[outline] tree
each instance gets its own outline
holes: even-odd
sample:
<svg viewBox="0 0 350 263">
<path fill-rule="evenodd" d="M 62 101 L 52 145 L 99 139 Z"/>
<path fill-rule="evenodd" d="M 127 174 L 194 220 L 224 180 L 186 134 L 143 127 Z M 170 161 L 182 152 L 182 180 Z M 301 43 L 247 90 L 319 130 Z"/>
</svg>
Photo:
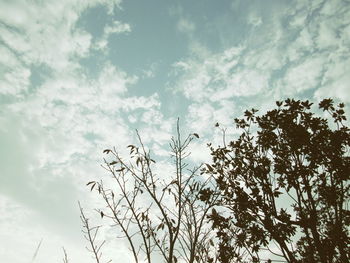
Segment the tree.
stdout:
<svg viewBox="0 0 350 263">
<path fill-rule="evenodd" d="M 325 117 L 318 117 L 310 110 L 312 102 L 287 99 L 283 102 L 277 101 L 277 108 L 257 117 L 257 110 L 245 111 L 243 119 L 235 119 L 236 127 L 242 131 L 239 138 L 230 142 L 226 146 L 215 148 L 210 145 L 213 163 L 207 164 L 203 172 L 215 178 L 217 189 L 209 187 L 201 191 L 201 199 L 210 201 L 216 195 L 219 212 L 213 210 L 209 217 L 220 241 L 219 248 L 219 258 L 221 262 L 271 262 L 271 259 L 262 258 L 262 252 L 269 249 L 280 262 L 350 262 L 349 234 L 350 214 L 348 205 L 349 199 L 349 182 L 350 168 L 349 145 L 350 141 L 349 130 L 344 123 L 346 119 L 342 103 L 335 107 L 332 99 L 325 99 L 319 103 L 319 108 L 330 115 L 333 125 Z M 278 248 L 279 252 L 273 251 L 273 247 Z"/>
<path fill-rule="evenodd" d="M 203 180 L 198 172 L 200 167 L 189 169 L 185 159 L 189 156 L 187 149 L 193 139 L 199 138 L 198 134 L 194 133 L 182 140 L 179 129 L 179 124 L 177 124 L 177 136 L 172 139 L 170 144 L 175 171 L 171 174 L 158 174 L 154 172 L 155 161 L 151 157 L 150 153 L 145 147 L 138 133 L 139 146 L 129 145 L 130 155 L 128 161 L 121 157 L 116 149 L 107 149 L 103 151 L 109 158 L 103 166 L 111 176 L 114 185 L 108 187 L 101 181 L 92 181 L 87 183 L 91 190 L 95 189 L 102 198 L 105 204 L 105 208 L 97 210 L 101 218 L 111 220 L 118 229 L 122 237 L 127 241 L 135 262 L 153 262 L 157 259 L 162 259 L 167 263 L 185 262 L 191 263 L 196 262 L 215 262 L 216 254 L 214 242 L 215 237 L 209 226 L 207 214 L 215 202 L 215 198 L 208 198 L 206 203 L 199 200 L 199 192 L 209 185 L 210 180 Z M 90 233 L 95 229 L 88 226 L 88 219 L 81 212 L 86 235 L 95 259 L 99 262 L 100 245 L 95 244 L 96 233 Z"/>
</svg>

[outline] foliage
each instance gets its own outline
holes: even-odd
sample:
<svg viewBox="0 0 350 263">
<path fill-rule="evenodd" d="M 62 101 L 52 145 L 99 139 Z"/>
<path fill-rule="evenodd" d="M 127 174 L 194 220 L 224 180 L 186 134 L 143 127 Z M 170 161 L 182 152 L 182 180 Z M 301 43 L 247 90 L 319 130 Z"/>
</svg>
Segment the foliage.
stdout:
<svg viewBox="0 0 350 263">
<path fill-rule="evenodd" d="M 329 114 L 335 124 L 330 124 L 326 118 L 317 116 L 310 110 L 312 102 L 287 99 L 283 102 L 276 102 L 277 108 L 257 117 L 257 110 L 253 109 L 244 113 L 244 118 L 235 120 L 236 127 L 241 130 L 241 134 L 237 140 L 233 140 L 223 147 L 211 148 L 213 163 L 207 164 L 203 172 L 215 177 L 217 191 L 210 188 L 202 189 L 201 199 L 210 203 L 213 196 L 217 196 L 220 213 L 213 209 L 209 217 L 220 241 L 219 256 L 221 262 L 272 262 L 261 256 L 264 250 L 269 250 L 282 262 L 349 262 L 350 254 L 349 226 L 350 214 L 348 209 L 350 164 L 349 149 L 349 128 L 342 123 L 346 120 L 342 102 L 336 107 L 331 99 L 326 99 L 319 103 L 319 108 Z"/>
</svg>

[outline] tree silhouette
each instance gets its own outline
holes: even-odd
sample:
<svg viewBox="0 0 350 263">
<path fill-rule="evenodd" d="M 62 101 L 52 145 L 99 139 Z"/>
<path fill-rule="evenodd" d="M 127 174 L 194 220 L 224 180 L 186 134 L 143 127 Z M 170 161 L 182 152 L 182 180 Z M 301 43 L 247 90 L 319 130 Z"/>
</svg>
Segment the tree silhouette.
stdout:
<svg viewBox="0 0 350 263">
<path fill-rule="evenodd" d="M 115 149 L 107 149 L 103 151 L 111 160 L 106 160 L 103 166 L 111 176 L 114 185 L 107 186 L 101 181 L 92 181 L 87 184 L 91 190 L 95 189 L 102 198 L 105 204 L 104 208 L 98 210 L 101 218 L 111 220 L 120 233 L 120 237 L 127 241 L 135 262 L 166 262 L 170 263 L 183 262 L 193 263 L 198 262 L 215 262 L 216 252 L 214 241 L 215 235 L 210 227 L 207 216 L 215 201 L 215 197 L 206 199 L 206 203 L 199 200 L 199 192 L 210 185 L 210 179 L 204 180 L 199 175 L 200 166 L 189 169 L 185 159 L 189 156 L 188 147 L 193 139 L 199 138 L 198 134 L 194 133 L 181 140 L 178 122 L 177 127 L 177 136 L 171 140 L 170 146 L 172 155 L 174 171 L 169 174 L 157 174 L 154 170 L 155 162 L 139 137 L 139 146 L 129 145 L 130 157 L 123 159 Z M 86 230 L 85 232 L 95 259 L 99 263 L 101 245 L 95 244 L 96 233 L 91 233 L 93 229 L 88 224 L 88 220 L 82 212 L 82 219 Z"/>
<path fill-rule="evenodd" d="M 216 188 L 207 187 L 201 191 L 201 199 L 210 203 L 214 195 L 220 208 L 213 209 L 209 217 L 220 241 L 218 250 L 220 262 L 271 262 L 275 260 L 263 258 L 263 250 L 269 250 L 274 256 L 276 262 L 350 262 L 349 232 L 350 214 L 348 209 L 350 164 L 349 149 L 349 128 L 343 123 L 346 119 L 342 103 L 335 107 L 332 99 L 325 99 L 319 103 L 319 109 L 329 114 L 329 118 L 316 116 L 310 109 L 312 102 L 287 99 L 283 102 L 276 102 L 278 107 L 258 117 L 256 109 L 245 111 L 243 119 L 235 119 L 236 127 L 242 131 L 239 138 L 217 148 L 210 145 L 213 163 L 207 165 L 202 172 L 214 176 L 216 183 Z"/>
</svg>

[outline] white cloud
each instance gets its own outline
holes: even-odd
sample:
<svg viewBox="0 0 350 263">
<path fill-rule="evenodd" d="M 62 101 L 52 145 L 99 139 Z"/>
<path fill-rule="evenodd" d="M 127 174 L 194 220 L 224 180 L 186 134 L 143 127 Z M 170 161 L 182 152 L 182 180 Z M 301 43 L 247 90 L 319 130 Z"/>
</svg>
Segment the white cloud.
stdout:
<svg viewBox="0 0 350 263">
<path fill-rule="evenodd" d="M 321 87 L 316 91 L 315 96 L 318 99 L 329 97 L 335 97 L 339 99 L 344 102 L 350 102 L 350 97 L 349 88 L 350 78 L 348 73 L 348 69 L 350 66 L 350 58 L 345 59 L 341 56 L 339 57 L 335 57 L 326 65 L 326 69 L 322 83 Z"/>
<path fill-rule="evenodd" d="M 2 3 L 0 19 L 4 23 L 0 25 L 1 39 L 5 45 L 1 45 L 0 71 L 2 76 L 0 94 L 14 95 L 21 98 L 8 105 L 2 105 L 0 121 L 9 131 L 0 131 L 1 138 L 9 143 L 2 146 L 2 155 L 6 153 L 8 161 L 2 163 L 3 172 L 0 177 L 2 183 L 1 192 L 6 194 L 7 198 L 19 203 L 23 211 L 31 211 L 27 218 L 31 222 L 36 220 L 41 227 L 33 229 L 35 235 L 24 230 L 31 227 L 21 222 L 15 231 L 17 220 L 12 225 L 0 224 L 2 237 L 9 239 L 4 249 L 0 251 L 0 257 L 8 262 L 23 262 L 23 255 L 30 258 L 36 247 L 31 245 L 44 236 L 43 247 L 36 262 L 46 262 L 48 258 L 59 261 L 62 255 L 60 249 L 63 244 L 70 254 L 72 261 L 82 260 L 90 255 L 85 251 L 83 239 L 76 240 L 71 236 L 80 236 L 80 223 L 73 224 L 72 220 L 79 219 L 75 205 L 78 198 L 83 199 L 93 207 L 96 203 L 95 199 L 86 195 L 85 184 L 90 179 L 100 179 L 103 172 L 98 165 L 102 160 L 102 150 L 114 146 L 124 151 L 125 145 L 132 143 L 135 137 L 126 123 L 127 118 L 121 114 L 125 109 L 131 114 L 138 110 L 151 131 L 151 140 L 169 140 L 171 127 L 159 113 L 160 107 L 159 96 L 128 98 L 127 89 L 138 81 L 138 77 L 128 74 L 107 61 L 101 64 L 95 77 L 87 76 L 79 62 L 80 58 L 89 56 L 91 47 L 91 34 L 76 28 L 76 23 L 85 9 L 101 4 L 108 5 L 110 13 L 119 1 L 105 1 L 48 1 L 44 3 L 13 1 Z M 31 87 L 30 78 L 32 65 L 47 67 L 49 72 L 36 87 Z M 130 25 L 116 21 L 105 29 L 105 36 L 130 31 Z M 21 216 L 9 210 L 7 215 L 24 220 L 26 216 Z M 120 252 L 125 256 L 127 253 L 123 245 Z M 0 220 L 8 220 L 1 215 Z M 17 238 L 8 238 L 12 234 Z M 49 237 L 50 241 L 45 241 L 45 237 Z M 67 237 L 61 239 L 60 234 Z M 30 92 L 24 93 L 30 87 Z M 14 182 L 18 182 L 17 188 Z"/>
<path fill-rule="evenodd" d="M 315 56 L 301 61 L 296 65 L 290 66 L 286 72 L 285 76 L 278 82 L 278 87 L 284 90 L 284 94 L 288 96 L 294 95 L 295 93 L 299 93 L 306 90 L 318 88 L 320 83 L 321 83 L 323 71 L 323 66 L 325 63 L 325 58 L 321 56 L 320 58 Z"/>
<path fill-rule="evenodd" d="M 279 5 L 272 16 L 260 15 L 262 9 L 252 10 L 246 21 L 255 27 L 252 32 L 254 38 L 246 39 L 243 47 L 227 48 L 215 54 L 194 55 L 190 58 L 174 63 L 174 74 L 180 78 L 175 85 L 187 98 L 196 102 L 201 102 L 201 108 L 208 103 L 228 100 L 234 103 L 235 98 L 254 101 L 263 107 L 262 97 L 259 101 L 256 96 L 268 97 L 278 99 L 287 96 L 297 96 L 307 90 L 318 90 L 314 93 L 317 98 L 322 94 L 332 95 L 339 98 L 348 100 L 345 89 L 347 85 L 347 73 L 343 70 L 349 67 L 349 29 L 347 25 L 350 21 L 350 8 L 340 1 L 332 2 L 323 5 L 323 1 L 314 1 L 311 3 L 299 2 L 296 6 L 290 7 Z M 190 116 L 195 120 L 199 113 L 189 108 Z M 285 26 L 286 21 L 289 26 Z"/>
<path fill-rule="evenodd" d="M 55 2 L 43 7 L 37 6 L 34 4 L 23 7 L 15 7 L 21 10 L 25 10 L 21 21 L 8 21 L 7 17 L 0 17 L 4 22 L 15 29 L 11 29 L 3 25 L 0 29 L 2 33 L 2 38 L 6 45 L 10 47 L 20 54 L 23 61 L 28 65 L 44 63 L 55 69 L 62 69 L 68 67 L 71 59 L 75 56 L 85 56 L 90 45 L 90 35 L 79 30 L 72 30 L 78 17 L 77 12 L 81 12 L 81 10 L 74 10 L 74 3 L 71 9 L 65 9 L 61 2 Z M 20 22 L 16 23 L 11 24 L 11 22 Z M 43 10 L 38 13 L 37 10 Z"/>
<path fill-rule="evenodd" d="M 172 129 L 175 123 L 175 118 L 165 118 L 163 114 L 158 111 L 154 110 L 149 110 L 142 115 L 141 120 L 143 121 L 143 125 L 138 129 L 144 143 L 147 144 L 154 143 L 153 146 L 154 147 L 157 145 L 163 147 L 168 147 L 169 140 L 170 140 L 173 134 Z M 154 153 L 157 147 L 155 149 L 151 148 Z"/>
<path fill-rule="evenodd" d="M 325 98 L 331 97 L 335 97 L 339 99 L 340 101 L 344 102 L 349 103 L 350 101 L 349 87 L 350 79 L 349 75 L 347 75 L 343 74 L 339 79 L 336 79 L 329 84 L 322 87 L 315 92 L 315 97 L 319 100 Z"/>
<path fill-rule="evenodd" d="M 29 69 L 20 65 L 16 67 L 12 68 L 12 70 L 8 69 L 10 68 L 5 68 L 2 73 L 3 73 L 3 77 L 0 81 L 0 94 L 6 94 L 15 95 L 21 92 L 22 91 L 27 90 L 30 83 L 30 77 L 31 73 Z"/>
<path fill-rule="evenodd" d="M 309 30 L 307 28 L 303 28 L 299 33 L 295 41 L 288 45 L 286 55 L 287 56 L 289 61 L 292 62 L 299 61 L 297 60 L 303 59 L 303 57 L 307 56 L 308 53 L 313 52 L 314 52 L 316 47 L 313 40 Z"/>
<path fill-rule="evenodd" d="M 203 137 L 210 141 L 222 144 L 222 135 L 221 128 L 225 129 L 225 131 L 227 138 L 231 138 L 234 133 L 236 132 L 233 123 L 233 119 L 241 115 L 242 111 L 241 105 L 237 105 L 233 100 L 227 99 L 223 99 L 214 105 L 212 102 L 200 103 L 194 103 L 189 106 L 188 111 L 188 116 L 186 120 L 186 125 L 189 129 L 191 131 L 198 133 L 202 139 Z M 220 124 L 220 128 L 219 129 L 215 127 L 216 122 Z M 212 137 L 210 140 L 210 135 Z"/>
<path fill-rule="evenodd" d="M 19 1 L 7 1 L 1 4 L 0 19 L 3 23 L 0 27 L 1 37 L 3 42 L 21 56 L 21 60 L 27 65 L 43 63 L 55 70 L 63 70 L 69 68 L 77 68 L 76 58 L 83 57 L 87 55 L 91 45 L 91 37 L 88 33 L 76 28 L 75 25 L 83 11 L 97 5 L 107 5 L 110 11 L 111 11 L 120 4 L 120 0 L 109 1 L 105 0 L 87 1 L 77 0 L 34 2 L 29 3 L 17 0 Z M 115 27 L 111 27 L 109 31 L 117 30 Z"/>
<path fill-rule="evenodd" d="M 120 70 L 117 70 L 116 67 L 110 64 L 106 64 L 102 71 L 101 72 L 97 83 L 99 88 L 103 93 L 103 95 L 108 96 L 115 94 L 122 93 L 126 91 L 127 89 L 127 85 L 135 84 L 137 82 L 137 78 L 138 77 L 134 76 L 129 77 L 126 73 Z"/>
<path fill-rule="evenodd" d="M 102 150 L 115 146 L 124 154 L 126 145 L 132 143 L 135 137 L 126 123 L 126 118 L 123 118 L 123 111 L 128 111 L 132 114 L 136 111 L 140 111 L 140 121 L 146 122 L 140 130 L 141 135 L 145 134 L 145 143 L 156 141 L 160 144 L 169 140 L 172 126 L 175 122 L 166 121 L 159 112 L 160 104 L 158 94 L 148 97 L 134 97 L 128 98 L 126 93 L 128 86 L 133 84 L 136 80 L 107 63 L 95 80 L 88 78 L 76 71 L 55 75 L 49 79 L 25 100 L 20 100 L 3 108 L 2 127 L 9 127 L 8 133 L 13 134 L 22 147 L 11 145 L 12 140 L 7 140 L 10 145 L 4 145 L 2 151 L 9 153 L 11 148 L 13 153 L 2 167 L 7 172 L 0 177 L 1 181 L 12 178 L 21 182 L 27 193 L 31 193 L 33 201 L 20 199 L 14 190 L 6 195 L 18 199 L 21 204 L 28 209 L 43 216 L 48 221 L 41 231 L 47 236 L 51 235 L 57 246 L 59 231 L 66 232 L 62 228 L 65 221 L 59 222 L 55 218 L 59 212 L 66 213 L 66 220 L 70 220 L 77 215 L 71 213 L 77 198 L 82 198 L 93 207 L 94 201 L 87 197 L 84 191 L 86 182 L 92 179 L 99 179 L 103 171 L 99 168 L 99 164 L 102 160 Z M 69 252 L 75 248 L 76 244 L 68 238 L 64 244 Z M 43 256 L 49 253 L 60 255 L 60 244 L 57 252 L 52 251 L 52 241 L 49 248 L 43 252 Z M 23 245 L 28 249 L 29 245 L 28 241 L 20 244 L 15 242 L 10 244 L 7 250 L 12 250 L 12 245 Z M 73 233 L 80 235 L 79 224 L 71 225 L 69 231 L 74 227 Z M 12 164 L 16 162 L 16 158 L 22 160 L 16 164 L 22 169 L 15 169 Z M 5 254 L 10 258 L 9 262 L 17 262 L 13 255 Z M 86 138 L 86 134 L 92 134 L 97 139 L 91 140 Z M 18 127 L 10 128 L 7 123 L 18 123 Z M 58 229 L 49 229 L 55 224 Z M 44 202 L 39 202 L 40 198 L 45 198 Z M 43 223 L 43 218 L 38 221 Z M 2 139 L 4 134 L 0 132 Z M 51 209 L 47 208 L 51 203 Z"/>
<path fill-rule="evenodd" d="M 350 16 L 350 10 L 338 1 L 333 3 L 336 7 L 329 8 L 326 15 L 321 13 L 323 1 L 313 1 L 309 3 L 302 1 L 296 6 L 289 7 L 281 5 L 275 8 L 273 14 L 260 14 L 261 9 L 252 11 L 251 16 L 244 20 L 253 25 L 251 32 L 245 32 L 252 38 L 245 38 L 239 46 L 227 46 L 216 53 L 206 52 L 206 48 L 193 34 L 188 49 L 193 51 L 193 43 L 197 42 L 204 52 L 194 52 L 188 57 L 173 64 L 173 74 L 177 79 L 173 84 L 176 90 L 180 92 L 189 100 L 190 104 L 187 109 L 186 125 L 191 130 L 197 132 L 201 135 L 211 137 L 210 141 L 222 145 L 222 134 L 219 129 L 213 133 L 214 128 L 207 124 L 218 122 L 225 127 L 231 128 L 226 131 L 227 138 L 235 137 L 237 132 L 233 126 L 233 117 L 241 117 L 244 110 L 252 107 L 260 109 L 262 113 L 269 109 L 274 101 L 292 97 L 305 99 L 305 94 L 312 94 L 306 99 L 319 100 L 325 97 L 334 97 L 345 102 L 350 102 L 349 85 L 350 81 L 347 70 L 350 66 L 349 56 L 350 48 L 350 30 L 348 25 Z"/>
<path fill-rule="evenodd" d="M 187 150 L 191 153 L 189 157 L 190 160 L 197 165 L 201 164 L 202 163 L 210 163 L 211 161 L 210 149 L 209 148 L 206 143 L 203 142 L 203 140 L 198 141 L 200 142 L 192 142 L 189 147 L 189 150 Z"/>
<path fill-rule="evenodd" d="M 187 124 L 191 129 L 192 130 L 196 130 L 196 132 L 200 134 L 204 134 L 207 127 L 209 123 L 215 123 L 214 117 L 213 119 L 214 107 L 209 103 L 206 103 L 202 104 L 194 104 L 190 105 L 188 111 L 189 117 L 187 120 L 188 124 Z"/>
<path fill-rule="evenodd" d="M 323 1 L 324 4 L 321 9 L 320 14 L 325 15 L 333 15 L 337 14 L 339 15 L 344 9 L 344 1 L 340 0 L 335 0 L 331 2 L 325 1 Z"/>
<path fill-rule="evenodd" d="M 322 21 L 319 26 L 318 38 L 317 40 L 318 48 L 322 49 L 331 48 L 336 48 L 337 46 L 337 34 L 335 29 L 337 29 L 332 26 L 332 21 Z"/>
<path fill-rule="evenodd" d="M 268 87 L 269 74 L 256 66 L 263 61 L 258 61 L 252 54 L 248 54 L 250 58 L 255 59 L 245 63 L 247 67 L 238 66 L 239 63 L 242 63 L 244 48 L 240 47 L 235 47 L 201 60 L 192 60 L 177 62 L 174 66 L 177 73 L 183 71 L 184 74 L 177 85 L 183 92 L 186 97 L 198 101 L 209 100 L 214 101 L 218 101 L 239 96 L 250 96 L 258 94 Z M 274 67 L 270 60 L 271 67 Z"/>
<path fill-rule="evenodd" d="M 115 33 L 124 33 L 131 32 L 131 28 L 129 24 L 123 23 L 122 23 L 119 21 L 115 21 L 111 24 L 113 25 L 107 25 L 104 29 L 104 34 L 109 35 Z"/>
<path fill-rule="evenodd" d="M 129 24 L 120 22 L 121 21 L 113 21 L 113 22 L 110 26 L 110 24 L 105 25 L 102 37 L 98 39 L 94 45 L 95 48 L 104 51 L 106 51 L 108 46 L 108 42 L 110 35 L 115 34 L 130 33 L 131 31 L 131 27 Z"/>
<path fill-rule="evenodd" d="M 128 112 L 131 112 L 135 110 L 140 109 L 154 108 L 159 109 L 161 105 L 160 106 L 159 95 L 156 93 L 149 97 L 140 96 L 138 97 L 128 97 L 122 100 L 122 109 Z"/>
</svg>

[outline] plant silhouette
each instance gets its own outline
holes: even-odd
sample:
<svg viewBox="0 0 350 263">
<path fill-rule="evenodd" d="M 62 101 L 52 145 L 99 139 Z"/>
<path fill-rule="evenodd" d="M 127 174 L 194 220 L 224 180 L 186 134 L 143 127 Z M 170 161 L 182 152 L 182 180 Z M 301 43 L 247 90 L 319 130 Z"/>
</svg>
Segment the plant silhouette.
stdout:
<svg viewBox="0 0 350 263">
<path fill-rule="evenodd" d="M 129 248 L 132 253 L 134 262 L 166 262 L 170 263 L 185 262 L 191 263 L 198 262 L 213 262 L 216 252 L 212 239 L 214 235 L 210 228 L 207 216 L 215 200 L 207 199 L 206 203 L 199 200 L 199 192 L 210 184 L 210 180 L 202 180 L 199 174 L 200 166 L 189 169 L 186 159 L 190 155 L 188 148 L 193 139 L 199 139 L 198 133 L 193 133 L 182 139 L 180 134 L 178 121 L 176 136 L 172 138 L 170 145 L 173 164 L 173 173 L 158 173 L 154 171 L 156 163 L 151 157 L 150 152 L 146 149 L 139 135 L 139 145 L 130 145 L 126 147 L 130 149 L 129 161 L 120 156 L 116 149 L 107 149 L 103 151 L 113 160 L 106 161 L 103 166 L 111 176 L 114 184 L 108 187 L 101 181 L 93 181 L 86 183 L 91 190 L 95 189 L 104 202 L 106 207 L 97 210 L 101 217 L 106 220 L 110 220 L 119 232 L 120 237 L 127 241 Z M 97 238 L 88 238 L 96 262 L 100 262 L 99 256 L 101 245 L 96 244 Z M 96 236 L 95 231 L 92 235 L 84 223 L 86 237 Z M 83 222 L 89 221 L 85 216 Z"/>
<path fill-rule="evenodd" d="M 207 188 L 202 190 L 200 198 L 204 201 L 211 200 L 213 196 L 217 197 L 218 208 L 211 213 L 209 217 L 219 239 L 219 262 L 275 262 L 261 256 L 264 250 L 270 250 L 276 261 L 293 263 L 300 262 L 349 262 L 349 230 L 350 214 L 348 209 L 350 164 L 349 149 L 349 128 L 343 123 L 346 119 L 343 102 L 335 107 L 332 99 L 325 99 L 319 103 L 319 109 L 329 114 L 329 118 L 316 116 L 311 110 L 312 102 L 288 99 L 284 101 L 276 101 L 277 107 L 260 116 L 255 109 L 245 111 L 244 118 L 235 119 L 235 124 L 241 131 L 239 138 L 230 142 L 226 146 L 215 148 L 210 145 L 213 163 L 207 165 L 202 172 L 214 176 L 217 188 Z"/>
<path fill-rule="evenodd" d="M 350 213 L 348 208 L 350 164 L 349 148 L 350 138 L 344 110 L 345 105 L 341 103 L 336 106 L 331 98 L 320 101 L 318 110 L 322 117 L 311 111 L 312 102 L 288 99 L 276 102 L 277 107 L 259 116 L 256 109 L 246 110 L 243 118 L 233 120 L 241 135 L 235 140 L 225 142 L 226 130 L 222 128 L 224 144 L 216 148 L 209 144 L 213 162 L 188 169 L 187 161 L 189 144 L 200 136 L 196 133 L 189 134 L 183 141 L 177 123 L 177 134 L 170 142 L 174 172 L 165 176 L 154 171 L 155 163 L 139 136 L 139 145 L 129 145 L 130 154 L 129 159 L 123 159 L 115 149 L 107 149 L 103 151 L 111 158 L 103 166 L 111 176 L 114 185 L 108 187 L 101 181 L 93 181 L 86 183 L 91 191 L 95 190 L 104 202 L 105 207 L 97 210 L 102 220 L 110 220 L 128 244 L 135 262 L 165 262 L 169 263 L 186 262 L 228 263 L 233 262 L 275 262 L 308 263 L 349 262 L 350 253 L 349 240 Z M 96 235 L 100 227 L 90 226 L 81 208 L 85 234 L 97 263 L 101 260 L 101 248 L 105 242 L 97 243 Z M 215 127 L 220 128 L 220 124 L 216 122 Z"/>
</svg>

